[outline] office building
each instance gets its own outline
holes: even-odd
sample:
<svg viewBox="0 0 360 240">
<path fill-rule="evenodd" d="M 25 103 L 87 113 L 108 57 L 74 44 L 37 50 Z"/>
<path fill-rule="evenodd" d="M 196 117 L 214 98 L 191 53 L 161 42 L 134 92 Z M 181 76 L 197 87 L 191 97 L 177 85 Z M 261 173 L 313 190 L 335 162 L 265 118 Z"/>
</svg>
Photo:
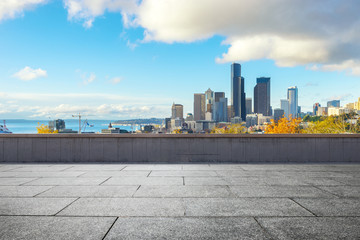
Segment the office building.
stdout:
<svg viewBox="0 0 360 240">
<path fill-rule="evenodd" d="M 246 116 L 246 127 L 256 126 L 258 123 L 258 115 L 256 114 L 250 114 Z"/>
<path fill-rule="evenodd" d="M 257 83 L 254 89 L 254 113 L 262 114 L 265 116 L 271 116 L 270 97 L 270 78 L 262 77 L 261 78 L 257 78 Z"/>
<path fill-rule="evenodd" d="M 321 105 L 320 103 L 315 103 L 313 106 L 313 115 L 316 116 L 317 116 L 318 108 L 322 106 Z"/>
<path fill-rule="evenodd" d="M 212 112 L 212 107 L 214 100 L 214 92 L 209 88 L 205 93 L 205 112 Z"/>
<path fill-rule="evenodd" d="M 279 108 L 275 108 L 277 109 L 274 109 L 274 121 L 276 122 L 281 118 L 283 118 L 284 114 L 284 110 Z"/>
<path fill-rule="evenodd" d="M 179 104 L 177 104 L 173 103 L 172 108 L 172 116 L 171 118 L 173 119 L 178 118 L 182 119 L 183 117 L 183 105 Z"/>
<path fill-rule="evenodd" d="M 344 114 L 348 114 L 352 111 L 350 109 L 337 107 L 329 107 L 328 110 L 328 116 L 338 116 Z"/>
<path fill-rule="evenodd" d="M 286 99 L 281 99 L 280 102 L 281 107 L 280 107 L 284 112 L 284 116 L 288 118 L 289 116 L 289 101 Z"/>
<path fill-rule="evenodd" d="M 287 99 L 289 102 L 289 115 L 290 115 L 294 118 L 298 117 L 298 89 L 295 85 L 294 87 L 289 87 L 287 93 Z"/>
<path fill-rule="evenodd" d="M 328 108 L 326 107 L 318 107 L 317 116 L 327 116 L 328 112 Z"/>
<path fill-rule="evenodd" d="M 357 102 L 354 103 L 354 109 L 356 110 L 360 110 L 360 97 L 359 97 Z"/>
<path fill-rule="evenodd" d="M 237 63 L 233 63 L 231 66 L 231 97 L 232 113 L 232 117 L 237 116 L 237 117 L 241 117 L 245 122 L 246 119 L 246 112 L 245 93 L 244 89 L 245 87 L 244 78 L 241 77 L 241 65 Z"/>
<path fill-rule="evenodd" d="M 194 120 L 197 121 L 201 120 L 205 120 L 205 94 L 197 93 L 199 94 L 194 94 Z"/>
<path fill-rule="evenodd" d="M 251 114 L 252 114 L 252 98 L 246 98 L 246 115 Z"/>
<path fill-rule="evenodd" d="M 187 115 L 185 121 L 194 121 L 194 117 L 192 113 L 187 113 Z"/>
<path fill-rule="evenodd" d="M 327 107 L 330 108 L 331 107 L 335 107 L 339 108 L 340 106 L 340 100 L 331 100 L 333 101 L 328 101 L 327 103 Z"/>
<path fill-rule="evenodd" d="M 227 122 L 228 118 L 227 115 L 228 117 L 227 108 L 228 110 L 227 102 L 227 98 L 225 98 L 225 93 L 223 92 L 215 92 L 214 97 L 215 97 L 213 106 L 212 119 L 213 121 L 218 122 Z"/>
<path fill-rule="evenodd" d="M 345 108 L 352 110 L 356 109 L 355 108 L 355 104 L 353 103 L 349 103 L 345 105 Z"/>
</svg>

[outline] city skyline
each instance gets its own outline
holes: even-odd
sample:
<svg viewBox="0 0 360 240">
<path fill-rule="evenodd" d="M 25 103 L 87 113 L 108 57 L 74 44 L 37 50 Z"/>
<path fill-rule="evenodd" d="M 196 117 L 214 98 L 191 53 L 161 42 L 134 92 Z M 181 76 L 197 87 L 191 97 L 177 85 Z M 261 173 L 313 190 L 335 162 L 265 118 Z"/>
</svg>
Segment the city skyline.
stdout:
<svg viewBox="0 0 360 240">
<path fill-rule="evenodd" d="M 93 119 L 123 119 L 157 117 L 161 118 L 170 116 L 169 110 L 173 102 L 184 104 L 184 114 L 193 112 L 193 93 L 204 93 L 209 88 L 217 92 L 225 92 L 229 104 L 231 100 L 231 89 L 229 70 L 231 63 L 237 62 L 242 65 L 246 97 L 254 100 L 253 91 L 257 77 L 271 77 L 271 109 L 280 108 L 280 99 L 286 99 L 287 87 L 297 86 L 299 90 L 298 102 L 304 112 L 312 111 L 314 102 L 325 106 L 329 100 L 341 100 L 341 105 L 357 101 L 360 90 L 359 78 L 360 66 L 358 34 L 360 4 L 355 1 L 329 1 L 325 8 L 323 4 L 298 1 L 263 2 L 253 5 L 243 1 L 230 1 L 226 4 L 214 0 L 201 5 L 205 8 L 202 12 L 195 11 L 201 2 L 183 1 L 171 1 L 166 5 L 161 1 L 142 1 L 122 0 L 108 1 L 98 0 L 96 5 L 91 1 L 66 0 L 62 1 L 24 1 L 18 5 L 6 1 L 0 7 L 0 79 L 0 119 L 24 118 L 29 119 L 68 118 L 79 112 Z M 190 27 L 187 20 L 180 17 L 175 19 L 170 15 L 185 16 L 193 21 Z M 206 24 L 214 19 L 224 19 L 210 26 Z M 279 13 L 277 4 L 281 4 L 283 10 L 289 14 Z M 273 14 L 281 16 L 281 23 L 274 18 Z M 159 24 L 148 19 L 160 19 Z M 272 9 L 276 12 L 267 13 L 266 9 Z M 342 14 L 335 13 L 342 8 Z M 283 22 L 291 22 L 288 27 Z M 331 16 L 337 15 L 336 21 Z M 289 48 L 293 51 L 283 51 Z"/>
</svg>

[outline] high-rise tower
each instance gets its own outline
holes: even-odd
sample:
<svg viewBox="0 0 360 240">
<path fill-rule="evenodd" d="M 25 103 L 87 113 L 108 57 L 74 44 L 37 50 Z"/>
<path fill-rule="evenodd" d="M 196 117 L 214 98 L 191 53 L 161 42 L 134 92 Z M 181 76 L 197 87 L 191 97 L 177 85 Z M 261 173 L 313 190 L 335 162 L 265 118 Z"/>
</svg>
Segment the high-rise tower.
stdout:
<svg viewBox="0 0 360 240">
<path fill-rule="evenodd" d="M 299 117 L 298 116 L 298 89 L 295 85 L 294 87 L 289 87 L 288 90 L 287 94 L 287 98 L 289 102 L 289 114 L 291 114 L 293 118 Z"/>
<path fill-rule="evenodd" d="M 254 89 L 254 113 L 257 113 L 262 114 L 265 116 L 271 116 L 270 97 L 270 78 L 266 77 L 259 77 L 261 78 L 257 78 L 257 84 Z"/>
<path fill-rule="evenodd" d="M 243 121 L 246 121 L 246 104 L 244 86 L 244 78 L 241 77 L 241 65 L 237 63 L 233 63 L 231 66 L 231 102 L 232 108 L 233 114 L 232 112 L 232 117 L 241 117 Z"/>
<path fill-rule="evenodd" d="M 199 94 L 194 94 L 194 120 L 197 121 L 201 120 L 205 120 L 205 94 L 197 93 Z"/>
</svg>

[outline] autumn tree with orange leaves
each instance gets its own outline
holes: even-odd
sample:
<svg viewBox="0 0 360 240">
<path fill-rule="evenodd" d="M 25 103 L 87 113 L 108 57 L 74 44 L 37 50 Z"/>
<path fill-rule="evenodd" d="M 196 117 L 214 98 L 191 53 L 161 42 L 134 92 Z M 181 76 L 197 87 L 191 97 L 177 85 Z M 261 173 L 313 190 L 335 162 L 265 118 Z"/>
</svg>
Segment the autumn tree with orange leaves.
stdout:
<svg viewBox="0 0 360 240">
<path fill-rule="evenodd" d="M 272 119 L 270 124 L 266 126 L 265 131 L 266 134 L 292 134 L 301 133 L 300 123 L 302 122 L 301 118 L 292 118 L 291 114 L 288 119 L 286 116 L 285 118 L 285 116 L 281 118 L 276 122 L 273 120 Z"/>
</svg>

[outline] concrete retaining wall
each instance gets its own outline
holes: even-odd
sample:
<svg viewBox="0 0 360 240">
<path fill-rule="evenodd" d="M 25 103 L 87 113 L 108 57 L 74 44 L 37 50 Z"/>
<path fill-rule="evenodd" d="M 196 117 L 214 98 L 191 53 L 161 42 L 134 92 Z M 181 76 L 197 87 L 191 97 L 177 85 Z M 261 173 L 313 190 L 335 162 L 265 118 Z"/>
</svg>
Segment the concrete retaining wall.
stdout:
<svg viewBox="0 0 360 240">
<path fill-rule="evenodd" d="M 277 162 L 281 163 L 292 162 L 360 162 L 360 135 L 194 135 L 156 135 L 146 134 L 132 135 L 128 134 L 112 135 L 85 134 L 81 135 L 71 134 L 51 134 L 47 135 L 27 134 L 14 134 L 10 135 L 0 135 L 0 162 L 72 162 L 143 162 L 168 163 L 201 162 L 214 163 L 237 162 L 241 163 L 264 162 Z"/>
</svg>

